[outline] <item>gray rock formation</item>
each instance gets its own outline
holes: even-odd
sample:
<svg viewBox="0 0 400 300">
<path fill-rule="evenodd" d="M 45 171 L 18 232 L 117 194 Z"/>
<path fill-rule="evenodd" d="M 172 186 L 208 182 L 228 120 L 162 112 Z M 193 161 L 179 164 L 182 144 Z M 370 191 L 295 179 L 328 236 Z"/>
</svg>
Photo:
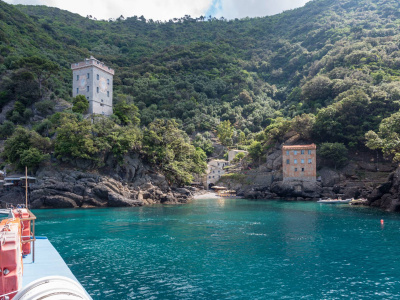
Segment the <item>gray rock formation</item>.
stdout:
<svg viewBox="0 0 400 300">
<path fill-rule="evenodd" d="M 390 174 L 387 182 L 378 186 L 377 188 L 373 190 L 371 194 L 367 198 L 370 206 L 382 208 L 389 211 L 400 211 L 400 166 L 397 170 Z"/>
<path fill-rule="evenodd" d="M 56 208 L 99 207 L 126 207 L 148 205 L 156 203 L 176 204 L 188 202 L 193 196 L 191 190 L 180 188 L 171 188 L 163 174 L 156 172 L 142 162 L 136 154 L 131 156 L 126 156 L 122 164 L 116 164 L 114 160 L 110 159 L 105 167 L 100 170 L 92 171 L 82 171 L 69 167 L 54 167 L 49 164 L 38 171 L 36 175 L 37 181 L 30 188 L 30 200 L 31 208 Z M 0 196 L 0 201 L 11 202 L 7 192 Z M 18 197 L 18 203 L 21 203 L 21 197 Z"/>
<path fill-rule="evenodd" d="M 322 194 L 322 189 L 320 183 L 314 182 L 295 180 L 291 180 L 282 182 L 284 181 L 275 182 L 272 184 L 270 189 L 272 193 L 278 194 L 278 197 L 287 198 L 301 198 L 305 200 L 309 199 L 309 200 L 321 198 Z"/>
</svg>

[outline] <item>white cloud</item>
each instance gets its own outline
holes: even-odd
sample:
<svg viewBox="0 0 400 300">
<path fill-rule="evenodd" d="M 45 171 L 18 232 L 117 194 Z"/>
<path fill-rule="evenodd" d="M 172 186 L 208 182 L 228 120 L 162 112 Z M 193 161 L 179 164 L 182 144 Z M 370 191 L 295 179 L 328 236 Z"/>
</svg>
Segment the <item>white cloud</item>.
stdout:
<svg viewBox="0 0 400 300">
<path fill-rule="evenodd" d="M 194 1 L 182 0 L 134 0 L 132 1 L 124 0 L 44 0 L 4 0 L 11 4 L 20 4 L 43 5 L 60 8 L 72 12 L 77 13 L 83 16 L 91 15 L 99 19 L 118 18 L 121 14 L 125 17 L 130 17 L 135 15 L 139 16 L 144 15 L 146 19 L 161 20 L 168 20 L 177 17 L 182 17 L 185 15 L 190 15 L 194 18 L 204 14 L 211 5 L 212 0 L 198 0 Z"/>
<path fill-rule="evenodd" d="M 211 15 L 217 17 L 223 16 L 228 19 L 250 17 L 273 15 L 292 8 L 300 7 L 310 0 L 205 0 L 83 0 L 5 0 L 7 3 L 14 4 L 46 5 L 63 9 L 79 14 L 83 16 L 90 15 L 99 19 L 117 18 L 121 15 L 127 17 L 144 15 L 146 19 L 161 20 L 168 20 L 176 17 L 178 18 L 188 14 L 193 17 L 197 17 L 201 15 Z"/>
<path fill-rule="evenodd" d="M 297 8 L 302 6 L 311 0 L 278 0 L 280 1 L 272 0 L 215 0 L 214 3 L 215 8 L 209 11 L 212 15 L 218 18 L 222 16 L 228 19 L 240 18 L 249 17 L 260 17 L 277 14 L 290 9 Z"/>
</svg>

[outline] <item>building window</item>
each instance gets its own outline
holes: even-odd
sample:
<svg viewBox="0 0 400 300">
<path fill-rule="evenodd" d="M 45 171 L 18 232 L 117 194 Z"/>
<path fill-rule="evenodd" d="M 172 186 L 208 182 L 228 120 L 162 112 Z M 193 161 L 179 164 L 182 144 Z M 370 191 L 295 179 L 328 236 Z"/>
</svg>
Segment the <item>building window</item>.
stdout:
<svg viewBox="0 0 400 300">
<path fill-rule="evenodd" d="M 87 92 L 89 92 L 89 86 L 87 86 Z"/>
<path fill-rule="evenodd" d="M 294 164 L 297 164 L 297 159 L 294 159 Z"/>
<path fill-rule="evenodd" d="M 104 111 L 103 110 L 102 115 L 105 115 Z"/>
<path fill-rule="evenodd" d="M 295 155 L 297 155 L 297 151 L 295 149 L 294 154 Z"/>
<path fill-rule="evenodd" d="M 290 164 L 290 160 L 288 158 L 286 161 L 286 164 Z"/>
<path fill-rule="evenodd" d="M 100 104 L 100 106 L 104 106 L 104 104 Z"/>
<path fill-rule="evenodd" d="M 211 179 L 211 176 L 209 176 L 209 179 Z"/>
<path fill-rule="evenodd" d="M 301 171 L 304 172 L 304 168 L 302 168 Z"/>
<path fill-rule="evenodd" d="M 90 77 L 90 74 L 88 72 L 87 74 L 87 79 L 91 78 Z"/>
<path fill-rule="evenodd" d="M 304 164 L 305 163 L 304 159 L 301 159 L 301 163 Z"/>
<path fill-rule="evenodd" d="M 289 151 L 287 149 L 286 154 L 287 155 L 289 155 Z"/>
<path fill-rule="evenodd" d="M 99 80 L 99 74 L 97 74 L 97 80 Z"/>
<path fill-rule="evenodd" d="M 109 91 L 107 91 L 107 97 L 109 97 Z"/>
<path fill-rule="evenodd" d="M 312 163 L 312 159 L 308 159 L 308 164 L 311 164 Z"/>
<path fill-rule="evenodd" d="M 103 98 L 102 100 L 101 98 L 101 102 L 104 102 Z"/>
<path fill-rule="evenodd" d="M 214 176 L 211 177 L 214 178 Z"/>
<path fill-rule="evenodd" d="M 79 75 L 77 75 L 76 78 L 77 81 L 79 81 Z"/>
<path fill-rule="evenodd" d="M 107 79 L 107 83 L 109 86 L 110 83 L 110 79 Z"/>
<path fill-rule="evenodd" d="M 220 170 L 218 170 L 218 173 L 220 173 Z"/>
<path fill-rule="evenodd" d="M 312 150 L 308 150 L 308 154 L 311 155 L 312 154 Z"/>
<path fill-rule="evenodd" d="M 297 172 L 297 170 L 299 169 L 295 168 L 295 172 Z"/>
<path fill-rule="evenodd" d="M 97 89 L 97 93 L 99 93 L 99 87 L 95 88 Z"/>
<path fill-rule="evenodd" d="M 301 150 L 301 154 L 305 154 L 305 150 Z"/>
<path fill-rule="evenodd" d="M 79 89 L 78 87 L 76 93 L 79 94 Z"/>
<path fill-rule="evenodd" d="M 88 95 L 87 100 L 89 100 L 89 96 Z"/>
</svg>

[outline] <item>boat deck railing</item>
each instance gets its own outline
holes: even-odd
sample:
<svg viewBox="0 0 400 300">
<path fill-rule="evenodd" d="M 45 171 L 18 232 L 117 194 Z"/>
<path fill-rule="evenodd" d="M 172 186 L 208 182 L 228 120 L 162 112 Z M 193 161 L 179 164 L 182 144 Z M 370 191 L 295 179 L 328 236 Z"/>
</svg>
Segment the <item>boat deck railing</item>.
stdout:
<svg viewBox="0 0 400 300">
<path fill-rule="evenodd" d="M 20 218 L 22 227 L 24 221 L 30 221 L 31 223 L 31 227 L 29 236 L 21 236 L 21 242 L 22 244 L 31 243 L 32 263 L 34 263 L 35 259 L 35 243 L 36 239 L 35 234 L 35 224 L 36 216 L 23 204 L 17 205 L 17 207 L 16 208 L 12 205 L 8 203 L 7 204 L 7 210 L 12 212 L 12 209 L 14 209 L 26 208 L 28 213 L 29 213 L 29 217 L 24 218 Z M 3 209 L 0 210 L 1 212 Z M 28 238 L 30 239 L 25 239 Z"/>
</svg>

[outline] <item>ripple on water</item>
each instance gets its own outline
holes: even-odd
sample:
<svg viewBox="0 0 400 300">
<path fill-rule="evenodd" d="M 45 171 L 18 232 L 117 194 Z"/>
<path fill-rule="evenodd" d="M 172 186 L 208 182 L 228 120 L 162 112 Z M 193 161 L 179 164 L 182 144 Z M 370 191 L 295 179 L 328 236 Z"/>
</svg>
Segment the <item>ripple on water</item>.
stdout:
<svg viewBox="0 0 400 300">
<path fill-rule="evenodd" d="M 400 249 L 398 239 L 400 216 L 369 209 L 353 209 L 345 207 L 322 206 L 316 203 L 268 201 L 264 202 L 233 199 L 220 204 L 213 200 L 204 200 L 183 206 L 164 207 L 160 206 L 124 209 L 58 210 L 46 210 L 34 211 L 38 217 L 37 234 L 48 236 L 76 276 L 95 299 L 328 299 L 398 299 L 400 295 Z M 385 218 L 385 227 L 381 229 L 379 220 Z"/>
</svg>

